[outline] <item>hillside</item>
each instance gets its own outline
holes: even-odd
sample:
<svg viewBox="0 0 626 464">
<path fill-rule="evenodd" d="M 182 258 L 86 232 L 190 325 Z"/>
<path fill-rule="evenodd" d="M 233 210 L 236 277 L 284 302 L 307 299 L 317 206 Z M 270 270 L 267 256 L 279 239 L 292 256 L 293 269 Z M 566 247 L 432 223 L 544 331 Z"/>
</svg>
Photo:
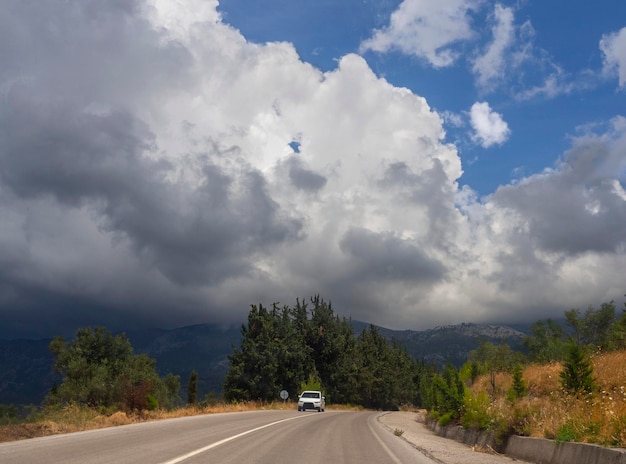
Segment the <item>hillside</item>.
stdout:
<svg viewBox="0 0 626 464">
<path fill-rule="evenodd" d="M 162 376 L 170 372 L 181 376 L 181 386 L 184 393 L 191 371 L 195 369 L 199 373 L 198 390 L 200 398 L 212 391 L 219 393 L 228 367 L 228 356 L 232 351 L 232 345 L 238 346 L 241 339 L 240 327 L 224 327 L 213 324 L 202 324 L 172 329 L 151 329 L 130 331 L 126 333 L 136 353 L 145 353 L 157 360 L 157 369 Z M 458 366 L 464 363 L 470 351 L 476 348 L 480 339 L 497 344 L 504 342 L 510 345 L 512 349 L 522 349 L 523 332 L 502 325 L 460 324 L 419 331 L 408 330 L 400 331 L 379 327 L 380 332 L 389 340 L 394 339 L 406 347 L 413 357 L 440 366 L 449 361 Z M 0 404 L 40 404 L 49 390 L 60 378 L 52 369 L 53 358 L 48 348 L 51 339 L 43 340 L 0 340 L 0 372 L 4 373 L 0 381 Z M 354 331 L 357 335 L 369 324 L 353 320 Z"/>
<path fill-rule="evenodd" d="M 465 403 L 469 406 L 461 422 L 467 426 L 489 427 L 497 433 L 514 433 L 519 435 L 568 441 L 593 443 L 611 447 L 626 447 L 626 350 L 606 353 L 598 352 L 591 356 L 595 388 L 593 393 L 576 395 L 566 393 L 561 384 L 560 372 L 564 369 L 560 363 L 532 364 L 525 367 L 521 374 L 527 390 L 522 397 L 512 402 L 506 395 L 512 384 L 512 374 L 499 373 L 496 378 L 496 392 L 492 389 L 488 375 L 481 376 L 468 388 L 473 400 Z"/>
</svg>

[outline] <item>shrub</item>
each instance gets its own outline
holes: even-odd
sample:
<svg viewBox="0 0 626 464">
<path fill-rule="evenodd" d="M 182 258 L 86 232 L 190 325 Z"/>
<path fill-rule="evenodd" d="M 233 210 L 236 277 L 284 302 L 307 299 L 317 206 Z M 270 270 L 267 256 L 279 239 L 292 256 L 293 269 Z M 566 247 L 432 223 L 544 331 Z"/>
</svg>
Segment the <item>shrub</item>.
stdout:
<svg viewBox="0 0 626 464">
<path fill-rule="evenodd" d="M 573 421 L 568 420 L 558 429 L 555 437 L 554 438 L 556 442 L 560 443 L 576 441 L 580 438 L 580 434 L 577 429 Z"/>
<path fill-rule="evenodd" d="M 489 397 L 485 391 L 481 391 L 475 395 L 468 391 L 464 396 L 463 405 L 463 414 L 461 418 L 461 423 L 464 427 L 469 428 L 487 429 L 490 425 L 491 421 L 488 410 L 490 405 Z"/>
<path fill-rule="evenodd" d="M 438 420 L 438 424 L 441 426 L 445 426 L 449 424 L 453 421 L 454 417 L 454 414 L 450 413 L 446 413 L 446 414 L 441 415 Z"/>
<path fill-rule="evenodd" d="M 149 394 L 146 397 L 146 405 L 148 410 L 151 411 L 158 409 L 159 405 L 158 400 L 153 395 Z"/>
</svg>

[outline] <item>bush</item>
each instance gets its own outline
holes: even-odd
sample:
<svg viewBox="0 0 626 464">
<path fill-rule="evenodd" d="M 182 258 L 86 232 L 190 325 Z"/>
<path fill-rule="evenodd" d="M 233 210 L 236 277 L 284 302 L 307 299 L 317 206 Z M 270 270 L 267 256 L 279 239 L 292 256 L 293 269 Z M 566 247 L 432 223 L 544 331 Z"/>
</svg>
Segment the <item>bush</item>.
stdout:
<svg viewBox="0 0 626 464">
<path fill-rule="evenodd" d="M 554 438 L 556 442 L 560 443 L 577 441 L 580 437 L 580 433 L 578 432 L 576 427 L 573 421 L 569 420 L 561 426 L 557 431 L 556 435 Z"/>
<path fill-rule="evenodd" d="M 441 415 L 438 420 L 438 424 L 441 426 L 446 426 L 452 422 L 454 418 L 455 420 L 454 414 L 450 413 L 446 413 L 446 414 Z"/>
<path fill-rule="evenodd" d="M 487 429 L 491 423 L 488 410 L 490 405 L 490 401 L 486 392 L 482 391 L 474 395 L 469 391 L 464 395 L 463 408 L 463 414 L 461 418 L 461 423 L 464 427 L 469 428 Z"/>
<path fill-rule="evenodd" d="M 149 394 L 148 394 L 146 398 L 146 405 L 148 410 L 151 411 L 158 409 L 159 405 L 158 401 L 153 395 Z"/>
</svg>

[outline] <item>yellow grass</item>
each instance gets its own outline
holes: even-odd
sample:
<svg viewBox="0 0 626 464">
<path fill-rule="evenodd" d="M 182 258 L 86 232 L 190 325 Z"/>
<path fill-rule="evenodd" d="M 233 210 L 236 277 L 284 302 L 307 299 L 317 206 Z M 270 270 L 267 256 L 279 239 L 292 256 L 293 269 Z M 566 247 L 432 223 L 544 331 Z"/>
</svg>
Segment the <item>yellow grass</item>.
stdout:
<svg viewBox="0 0 626 464">
<path fill-rule="evenodd" d="M 491 402 L 489 413 L 494 421 L 513 428 L 515 432 L 535 437 L 566 439 L 615 447 L 626 447 L 626 351 L 594 355 L 592 359 L 595 381 L 598 388 L 594 393 L 575 397 L 561 390 L 560 377 L 561 365 L 557 364 L 527 366 L 523 373 L 523 378 L 528 389 L 528 395 L 512 404 L 506 400 L 505 395 L 512 382 L 510 374 L 500 374 L 496 381 L 497 388 Z M 475 395 L 480 391 L 492 392 L 487 378 L 483 376 L 470 389 Z"/>
</svg>

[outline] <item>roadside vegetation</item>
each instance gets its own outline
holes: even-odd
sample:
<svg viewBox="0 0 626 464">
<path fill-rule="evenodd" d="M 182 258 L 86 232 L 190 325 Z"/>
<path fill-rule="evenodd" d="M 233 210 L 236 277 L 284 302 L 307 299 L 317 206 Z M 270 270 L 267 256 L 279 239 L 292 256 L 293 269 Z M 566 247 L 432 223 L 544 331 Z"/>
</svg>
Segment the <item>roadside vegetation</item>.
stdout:
<svg viewBox="0 0 626 464">
<path fill-rule="evenodd" d="M 592 443 L 615 447 L 626 447 L 626 308 L 618 318 L 614 302 L 602 304 L 599 309 L 590 307 L 584 312 L 574 309 L 565 312 L 563 324 L 550 320 L 536 322 L 525 340 L 526 352 L 512 351 L 509 346 L 480 342 L 464 365 L 457 367 L 449 363 L 439 368 L 412 358 L 401 344 L 387 341 L 374 325 L 355 335 L 350 321 L 335 315 L 331 305 L 319 297 L 313 297 L 308 304 L 297 300 L 294 307 L 274 305 L 270 308 L 252 305 L 246 323 L 241 326 L 242 338 L 240 347 L 233 347 L 222 397 L 211 393 L 199 399 L 197 389 L 198 372 L 193 371 L 185 387 L 181 388 L 180 377 L 170 374 L 159 378 L 154 360 L 142 354 L 135 354 L 125 335 L 112 336 L 105 328 L 81 329 L 71 342 L 57 336 L 49 346 L 55 357 L 54 367 L 64 378 L 54 386 L 42 405 L 20 408 L 10 405 L 0 405 L 0 441 L 4 441 L 190 415 L 261 409 L 294 409 L 298 393 L 303 390 L 322 390 L 330 408 L 395 410 L 425 408 L 431 420 L 436 420 L 442 425 L 455 424 L 492 431 L 498 441 L 511 434 Z M 281 390 L 289 392 L 289 402 L 279 401 Z"/>
<path fill-rule="evenodd" d="M 469 361 L 458 370 L 448 365 L 423 385 L 425 405 L 429 412 L 429 417 L 443 425 L 458 423 L 464 426 L 493 431 L 498 441 L 511 434 L 554 439 L 560 442 L 572 441 L 592 443 L 613 447 L 626 447 L 626 310 L 617 318 L 614 303 L 603 303 L 599 309 L 589 308 L 583 313 L 578 310 L 565 311 L 565 325 L 560 325 L 551 320 L 539 321 L 533 325 L 531 334 L 526 338 L 527 354 L 512 352 L 506 345 L 496 346 L 485 342 L 471 353 Z"/>
</svg>

